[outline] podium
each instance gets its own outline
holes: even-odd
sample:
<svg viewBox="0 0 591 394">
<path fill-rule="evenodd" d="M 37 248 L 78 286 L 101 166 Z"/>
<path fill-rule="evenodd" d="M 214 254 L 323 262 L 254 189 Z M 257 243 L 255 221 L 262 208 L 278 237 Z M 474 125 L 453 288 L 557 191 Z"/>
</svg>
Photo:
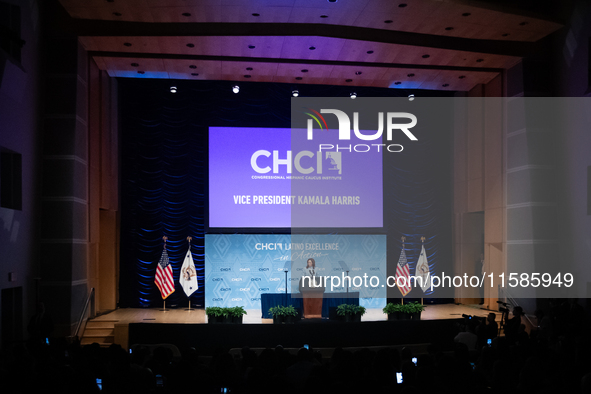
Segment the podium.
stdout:
<svg viewBox="0 0 591 394">
<path fill-rule="evenodd" d="M 300 286 L 300 293 L 302 294 L 303 302 L 303 317 L 308 319 L 311 318 L 322 318 L 322 311 L 325 288 L 320 286 L 316 287 L 312 286 L 303 286 L 303 282 L 301 279 Z"/>
</svg>

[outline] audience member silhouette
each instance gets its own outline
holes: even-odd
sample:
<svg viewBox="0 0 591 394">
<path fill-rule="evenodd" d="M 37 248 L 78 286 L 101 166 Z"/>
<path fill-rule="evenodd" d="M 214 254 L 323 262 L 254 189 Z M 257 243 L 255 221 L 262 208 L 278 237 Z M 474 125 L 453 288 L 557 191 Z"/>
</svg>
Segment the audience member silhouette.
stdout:
<svg viewBox="0 0 591 394">
<path fill-rule="evenodd" d="M 591 342 L 585 330 L 569 330 L 572 321 L 582 322 L 580 308 L 572 303 L 557 303 L 563 310 L 558 315 L 566 324 L 557 324 L 551 314 L 536 313 L 539 322 L 546 321 L 530 339 L 521 320 L 522 308 L 515 308 L 514 318 L 507 328 L 507 336 L 496 336 L 495 314 L 488 315 L 485 323 L 480 322 L 478 332 L 485 330 L 492 340 L 492 346 L 471 348 L 471 341 L 449 339 L 448 343 L 430 344 L 427 348 L 407 346 L 400 350 L 385 346 L 378 349 L 357 349 L 335 348 L 330 358 L 322 358 L 319 352 L 302 348 L 295 353 L 279 346 L 274 349 L 255 350 L 245 347 L 237 352 L 220 351 L 213 355 L 200 355 L 197 348 L 182 349 L 180 357 L 166 346 L 154 348 L 135 346 L 132 355 L 116 344 L 104 349 L 97 344 L 82 346 L 77 342 L 69 344 L 64 340 L 54 340 L 48 345 L 16 344 L 0 351 L 0 389 L 3 394 L 38 392 L 143 394 L 148 393 L 220 393 L 222 389 L 233 394 L 269 394 L 279 392 L 290 394 L 389 392 L 394 394 L 413 393 L 425 394 L 438 393 L 514 393 L 530 391 L 537 393 L 590 393 L 591 386 Z M 552 326 L 555 334 L 547 335 L 541 327 Z M 474 331 L 472 327 L 459 338 L 470 338 Z M 403 382 L 397 383 L 396 373 L 402 374 Z M 510 331 L 519 322 L 512 338 Z M 101 381 L 102 392 L 97 383 L 97 378 Z M 415 366 L 413 356 L 418 359 Z"/>
</svg>

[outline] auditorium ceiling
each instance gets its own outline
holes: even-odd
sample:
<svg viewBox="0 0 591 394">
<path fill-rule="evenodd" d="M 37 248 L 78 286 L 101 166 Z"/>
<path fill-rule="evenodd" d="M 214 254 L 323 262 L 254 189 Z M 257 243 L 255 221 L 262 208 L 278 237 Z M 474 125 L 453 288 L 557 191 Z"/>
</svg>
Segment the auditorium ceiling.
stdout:
<svg viewBox="0 0 591 394">
<path fill-rule="evenodd" d="M 478 84 L 486 83 L 524 58 L 542 52 L 548 36 L 563 26 L 554 17 L 519 8 L 513 9 L 494 3 L 459 0 L 116 0 L 60 0 L 70 27 L 100 67 L 113 77 L 214 80 L 362 86 L 459 91 L 466 91 Z"/>
</svg>

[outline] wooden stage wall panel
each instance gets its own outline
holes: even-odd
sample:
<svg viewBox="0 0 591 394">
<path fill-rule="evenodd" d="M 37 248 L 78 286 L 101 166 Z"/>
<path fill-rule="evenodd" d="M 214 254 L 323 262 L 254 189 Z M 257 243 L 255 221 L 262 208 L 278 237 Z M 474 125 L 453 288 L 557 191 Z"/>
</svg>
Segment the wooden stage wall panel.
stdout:
<svg viewBox="0 0 591 394">
<path fill-rule="evenodd" d="M 448 319 L 444 320 L 404 321 L 381 321 L 356 323 L 304 322 L 288 325 L 260 324 L 243 324 L 239 325 L 227 324 L 181 324 L 135 323 L 129 324 L 129 345 L 171 343 L 179 348 L 194 347 L 202 354 L 212 354 L 218 350 L 225 350 L 247 346 L 252 347 L 274 347 L 278 345 L 297 348 L 307 344 L 313 347 L 355 347 L 431 343 L 440 345 L 445 349 L 451 349 L 454 338 L 458 331 L 458 325 L 463 319 Z"/>
</svg>

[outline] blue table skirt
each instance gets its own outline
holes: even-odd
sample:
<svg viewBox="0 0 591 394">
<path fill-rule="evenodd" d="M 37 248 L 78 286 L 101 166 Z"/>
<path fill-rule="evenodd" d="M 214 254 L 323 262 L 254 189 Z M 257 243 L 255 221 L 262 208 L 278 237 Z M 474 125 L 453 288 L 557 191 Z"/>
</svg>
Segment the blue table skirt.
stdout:
<svg viewBox="0 0 591 394">
<path fill-rule="evenodd" d="M 269 308 L 281 305 L 282 306 L 287 306 L 292 305 L 302 313 L 303 313 L 303 299 L 298 297 L 292 297 L 291 294 L 279 293 L 265 293 L 261 295 L 261 302 L 262 318 L 272 318 L 272 316 L 269 312 Z M 359 305 L 359 292 L 352 292 L 348 293 L 325 293 L 323 300 L 322 311 L 322 317 L 329 318 L 329 308 L 336 307 L 341 304 L 350 304 Z"/>
</svg>

